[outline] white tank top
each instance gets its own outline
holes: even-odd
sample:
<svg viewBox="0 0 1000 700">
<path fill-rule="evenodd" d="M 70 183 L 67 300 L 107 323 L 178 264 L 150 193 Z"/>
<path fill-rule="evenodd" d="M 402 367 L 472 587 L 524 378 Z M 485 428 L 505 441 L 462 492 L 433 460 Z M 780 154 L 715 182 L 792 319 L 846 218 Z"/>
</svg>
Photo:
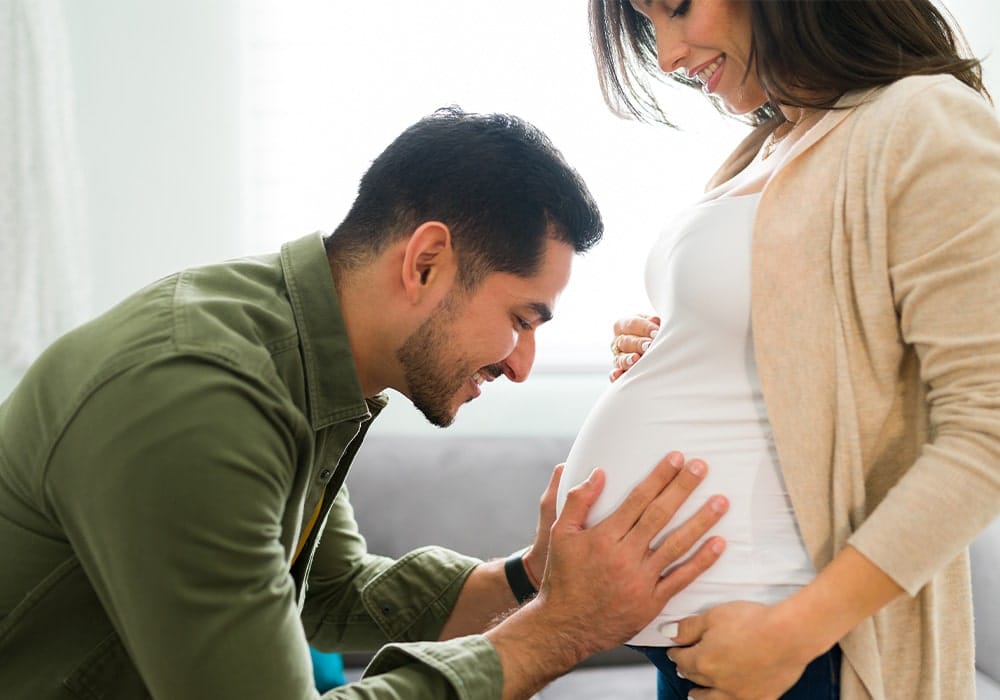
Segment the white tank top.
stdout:
<svg viewBox="0 0 1000 700">
<path fill-rule="evenodd" d="M 663 625 L 731 600 L 747 600 L 770 604 L 791 595 L 816 575 L 804 546 L 780 470 L 754 360 L 750 320 L 750 255 L 752 230 L 759 193 L 704 201 L 675 220 L 652 248 L 646 266 L 646 286 L 649 297 L 662 322 L 660 331 L 643 357 L 598 398 L 569 453 L 557 500 L 560 511 L 568 489 L 586 478 L 594 467 L 602 466 L 607 476 L 605 488 L 590 513 L 588 526 L 606 518 L 651 468 L 671 450 L 680 450 L 688 459 L 698 457 L 709 463 L 709 475 L 653 543 L 658 545 L 670 530 L 693 514 L 712 494 L 721 493 L 730 498 L 730 510 L 712 532 L 727 539 L 727 549 L 714 566 L 669 602 L 659 616 L 629 643 L 650 646 L 669 646 L 673 643 L 659 631 Z"/>
</svg>

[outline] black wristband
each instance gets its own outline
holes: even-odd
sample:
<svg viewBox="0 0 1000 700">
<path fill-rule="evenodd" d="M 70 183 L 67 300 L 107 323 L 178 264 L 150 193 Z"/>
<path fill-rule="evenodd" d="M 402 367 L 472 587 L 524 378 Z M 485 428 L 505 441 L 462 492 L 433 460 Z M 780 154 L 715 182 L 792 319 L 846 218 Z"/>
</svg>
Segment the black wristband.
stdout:
<svg viewBox="0 0 1000 700">
<path fill-rule="evenodd" d="M 537 590 L 533 584 L 527 572 L 523 559 L 524 549 L 511 555 L 505 560 L 504 569 L 508 583 L 513 594 L 519 604 L 525 603 L 537 594 Z"/>
</svg>

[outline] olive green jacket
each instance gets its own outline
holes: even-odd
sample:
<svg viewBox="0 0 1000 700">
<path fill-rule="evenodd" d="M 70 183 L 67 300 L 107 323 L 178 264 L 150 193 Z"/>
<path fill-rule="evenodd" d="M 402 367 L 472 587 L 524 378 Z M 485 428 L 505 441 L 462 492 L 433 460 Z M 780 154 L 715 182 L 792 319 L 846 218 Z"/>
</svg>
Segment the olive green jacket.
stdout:
<svg viewBox="0 0 1000 700">
<path fill-rule="evenodd" d="M 62 337 L 42 355 L 0 408 L 0 691 L 8 698 L 198 699 L 319 697 L 313 686 L 307 642 L 323 650 L 372 650 L 394 641 L 376 657 L 362 682 L 326 693 L 328 698 L 499 698 L 502 676 L 495 649 L 480 635 L 433 644 L 451 610 L 465 579 L 478 561 L 439 548 L 424 548 L 395 561 L 367 553 L 342 484 L 352 459 L 385 397 L 365 399 L 361 392 L 321 239 L 315 234 L 286 245 L 280 253 L 184 271 L 145 288 L 95 320 Z M 292 562 L 302 530 L 322 498 L 321 516 L 298 559 Z"/>
</svg>

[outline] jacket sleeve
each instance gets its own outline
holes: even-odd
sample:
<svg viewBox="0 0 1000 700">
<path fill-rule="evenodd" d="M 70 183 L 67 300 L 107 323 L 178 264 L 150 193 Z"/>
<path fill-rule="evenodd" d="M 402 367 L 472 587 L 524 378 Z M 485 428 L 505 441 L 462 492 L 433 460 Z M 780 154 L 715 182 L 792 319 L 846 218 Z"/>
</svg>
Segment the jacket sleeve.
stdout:
<svg viewBox="0 0 1000 700">
<path fill-rule="evenodd" d="M 346 487 L 342 487 L 326 520 L 309 576 L 308 590 L 302 616 L 308 638 L 317 648 L 346 651 L 372 651 L 389 642 L 437 640 L 467 577 L 480 561 L 439 547 L 424 547 L 404 555 L 397 560 L 368 553 L 364 539 L 358 531 Z"/>
<path fill-rule="evenodd" d="M 355 521 L 347 490 L 341 489 L 329 514 L 312 565 L 302 619 L 310 643 L 318 649 L 333 651 L 373 651 L 390 642 L 408 642 L 381 650 L 358 687 L 377 694 L 372 697 L 485 698 L 499 697 L 503 677 L 494 647 L 480 635 L 444 642 L 426 641 L 437 639 L 471 570 L 481 561 L 437 547 L 425 547 L 409 553 L 396 560 L 369 554 Z M 330 697 L 351 697 L 352 685 L 332 691 Z"/>
<path fill-rule="evenodd" d="M 883 131 L 883 159 L 874 159 L 868 174 L 877 189 L 885 192 L 884 201 L 866 201 L 869 210 L 884 207 L 890 282 L 902 341 L 915 349 L 929 407 L 929 437 L 915 462 L 849 541 L 913 594 L 961 550 L 1000 512 L 1000 125 L 994 112 L 978 94 L 950 77 L 937 77 L 904 105 L 897 104 Z"/>
</svg>

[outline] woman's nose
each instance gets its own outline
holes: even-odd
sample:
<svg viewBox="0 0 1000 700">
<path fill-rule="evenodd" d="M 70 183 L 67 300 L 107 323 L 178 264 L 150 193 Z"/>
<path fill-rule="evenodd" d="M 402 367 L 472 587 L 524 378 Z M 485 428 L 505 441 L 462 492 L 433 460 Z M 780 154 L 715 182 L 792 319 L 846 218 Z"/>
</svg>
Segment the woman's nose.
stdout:
<svg viewBox="0 0 1000 700">
<path fill-rule="evenodd" d="M 677 31 L 664 28 L 655 30 L 658 65 L 664 73 L 673 73 L 683 67 L 683 60 L 687 53 L 687 47 Z"/>
</svg>

